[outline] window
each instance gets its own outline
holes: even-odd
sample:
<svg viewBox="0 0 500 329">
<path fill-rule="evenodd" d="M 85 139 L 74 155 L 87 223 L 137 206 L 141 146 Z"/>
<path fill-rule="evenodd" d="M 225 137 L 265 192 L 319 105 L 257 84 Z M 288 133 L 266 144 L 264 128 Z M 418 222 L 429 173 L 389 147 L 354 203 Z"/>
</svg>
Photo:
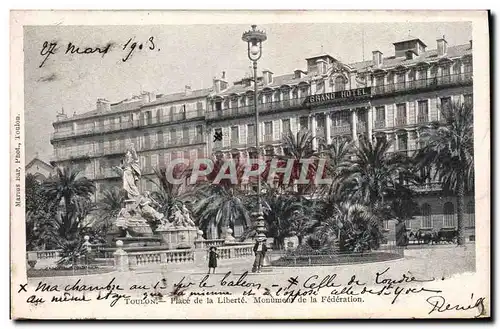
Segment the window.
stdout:
<svg viewBox="0 0 500 329">
<path fill-rule="evenodd" d="M 474 201 L 469 201 L 466 207 L 466 216 L 468 219 L 468 226 L 471 227 L 475 227 L 475 205 Z"/>
<path fill-rule="evenodd" d="M 255 125 L 253 124 L 248 124 L 247 127 L 247 143 L 255 143 L 255 136 L 256 132 L 255 129 Z"/>
<path fill-rule="evenodd" d="M 177 142 L 177 132 L 175 128 L 173 128 L 170 132 L 170 141 L 173 145 L 174 144 Z"/>
<path fill-rule="evenodd" d="M 235 145 L 238 144 L 239 144 L 239 133 L 238 126 L 233 126 L 235 127 L 231 127 L 231 144 Z"/>
<path fill-rule="evenodd" d="M 307 129 L 305 130 L 309 129 L 309 118 L 307 117 L 300 117 L 299 120 L 299 125 L 301 130 Z"/>
<path fill-rule="evenodd" d="M 400 90 L 404 89 L 405 85 L 405 72 L 400 72 L 396 74 L 396 90 Z"/>
<path fill-rule="evenodd" d="M 381 86 L 385 85 L 384 76 L 382 75 L 378 75 L 380 76 L 376 76 L 375 82 L 376 86 Z"/>
<path fill-rule="evenodd" d="M 397 104 L 396 109 L 396 125 L 398 126 L 402 126 L 406 125 L 406 104 L 404 103 L 400 103 L 402 104 Z"/>
<path fill-rule="evenodd" d="M 162 131 L 158 131 L 156 135 L 157 135 L 157 141 L 158 147 L 163 147 L 164 145 L 164 138 L 163 133 Z"/>
<path fill-rule="evenodd" d="M 174 115 L 176 110 L 175 106 L 171 106 L 170 108 L 169 115 L 171 120 L 173 120 Z"/>
<path fill-rule="evenodd" d="M 406 134 L 402 134 L 398 135 L 398 150 L 401 151 L 406 151 L 408 146 L 408 138 Z"/>
<path fill-rule="evenodd" d="M 151 144 L 150 137 L 148 133 L 144 133 L 144 147 L 145 149 L 149 149 L 151 148 Z"/>
<path fill-rule="evenodd" d="M 385 127 L 385 107 L 383 106 L 378 106 L 380 107 L 376 107 L 376 113 L 375 128 L 381 128 Z"/>
<path fill-rule="evenodd" d="M 222 147 L 222 141 L 218 139 L 214 139 L 214 146 L 215 148 L 219 148 Z M 221 136 L 222 134 L 222 128 L 216 128 L 214 131 L 214 136 Z"/>
<path fill-rule="evenodd" d="M 198 141 L 202 141 L 203 137 L 203 126 L 201 125 L 197 125 L 196 128 L 196 136 Z"/>
<path fill-rule="evenodd" d="M 451 97 L 443 97 L 445 98 L 441 98 L 441 110 L 449 110 L 451 105 Z"/>
<path fill-rule="evenodd" d="M 265 96 L 265 102 L 268 103 L 272 103 L 273 99 L 272 101 L 272 93 L 266 93 Z"/>
<path fill-rule="evenodd" d="M 306 97 L 309 95 L 309 86 L 305 87 L 302 87 L 300 88 L 301 98 Z"/>
<path fill-rule="evenodd" d="M 473 106 L 473 95 L 471 94 L 466 94 L 468 95 L 464 95 L 464 104 L 467 106 Z"/>
<path fill-rule="evenodd" d="M 148 173 L 152 172 L 152 166 L 151 159 L 151 155 L 146 155 L 145 158 L 145 172 Z"/>
<path fill-rule="evenodd" d="M 200 158 L 204 158 L 204 150 L 203 148 L 199 148 L 197 153 L 198 157 L 198 158 L 202 159 Z"/>
<path fill-rule="evenodd" d="M 264 123 L 264 141 L 272 141 L 272 133 L 273 135 L 272 123 L 271 121 Z"/>
<path fill-rule="evenodd" d="M 344 77 L 340 76 L 339 76 L 335 78 L 335 91 L 344 91 L 345 89 L 345 81 Z"/>
<path fill-rule="evenodd" d="M 450 202 L 446 202 L 443 207 L 444 217 L 443 227 L 453 227 L 455 226 L 454 222 L 455 212 L 454 208 L 454 204 Z"/>
<path fill-rule="evenodd" d="M 236 97 L 232 97 L 230 101 L 230 107 L 233 109 L 238 107 L 238 98 Z"/>
<path fill-rule="evenodd" d="M 197 102 L 196 105 L 196 107 L 198 111 L 202 111 L 203 109 L 203 103 L 201 102 Z"/>
<path fill-rule="evenodd" d="M 321 94 L 325 92 L 325 85 L 324 81 L 318 81 L 317 84 L 316 88 L 316 92 L 317 94 Z"/>
<path fill-rule="evenodd" d="M 296 87 L 294 90 L 293 88 L 292 95 L 293 99 L 295 99 L 299 98 L 298 96 L 299 92 L 298 94 L 298 90 Z"/>
<path fill-rule="evenodd" d="M 148 126 L 149 125 L 152 124 L 152 112 L 150 111 L 149 111 L 145 112 L 145 113 L 147 121 Z"/>
<path fill-rule="evenodd" d="M 290 131 L 290 119 L 282 119 L 282 126 L 283 134 L 288 134 Z"/>
<path fill-rule="evenodd" d="M 428 113 L 429 115 L 428 108 L 428 100 L 421 100 L 423 101 L 418 101 L 418 123 L 423 123 L 428 122 Z"/>
<path fill-rule="evenodd" d="M 432 228 L 432 215 L 431 206 L 427 203 L 426 203 L 422 205 L 421 212 L 422 213 L 421 226 L 423 228 Z"/>
<path fill-rule="evenodd" d="M 222 109 L 222 104 L 219 100 L 218 102 L 215 102 L 215 107 L 216 111 L 221 111 Z"/>
<path fill-rule="evenodd" d="M 464 63 L 464 71 L 467 75 L 467 73 L 472 73 L 472 64 L 471 62 L 468 62 Z"/>
<path fill-rule="evenodd" d="M 326 123 L 326 119 L 324 114 L 322 113 L 316 115 L 316 119 L 317 125 L 316 129 L 317 131 L 317 136 L 325 136 Z"/>
</svg>

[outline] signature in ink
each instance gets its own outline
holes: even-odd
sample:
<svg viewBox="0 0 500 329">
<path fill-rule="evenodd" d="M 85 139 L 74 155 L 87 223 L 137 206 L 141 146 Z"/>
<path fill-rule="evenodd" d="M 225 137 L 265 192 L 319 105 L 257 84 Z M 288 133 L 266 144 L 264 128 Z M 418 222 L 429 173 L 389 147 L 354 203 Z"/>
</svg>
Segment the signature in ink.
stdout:
<svg viewBox="0 0 500 329">
<path fill-rule="evenodd" d="M 486 297 L 477 298 L 474 302 L 474 294 L 471 294 L 471 299 L 472 303 L 466 306 L 461 305 L 457 304 L 453 305 L 447 302 L 445 298 L 441 296 L 431 296 L 426 299 L 426 302 L 432 306 L 432 308 L 428 314 L 435 312 L 441 313 L 448 311 L 464 311 L 477 308 L 479 310 L 479 314 L 475 317 L 478 317 L 485 314 L 485 310 L 484 301 Z"/>
</svg>

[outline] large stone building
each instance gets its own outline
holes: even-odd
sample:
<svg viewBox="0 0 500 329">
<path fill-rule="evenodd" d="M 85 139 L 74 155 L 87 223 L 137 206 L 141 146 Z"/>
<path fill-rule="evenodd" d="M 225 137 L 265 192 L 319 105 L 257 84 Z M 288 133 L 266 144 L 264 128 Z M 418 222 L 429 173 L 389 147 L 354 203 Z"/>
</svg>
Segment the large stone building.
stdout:
<svg viewBox="0 0 500 329">
<path fill-rule="evenodd" d="M 316 137 L 314 147 L 319 147 L 318 139 L 330 143 L 334 138 L 345 137 L 357 140 L 362 135 L 393 140 L 392 152 L 412 152 L 419 148 L 419 133 L 432 121 L 440 119 L 440 108 L 453 101 L 472 102 L 472 41 L 462 45 L 448 45 L 444 37 L 437 40 L 435 49 L 429 49 L 418 37 L 394 43 L 394 54 L 385 55 L 378 51 L 373 51 L 373 59 L 361 62 L 344 63 L 327 53 L 305 59 L 305 68 L 277 76 L 271 70 L 264 70 L 257 80 L 261 133 L 260 140 L 266 155 L 283 154 L 281 140 L 283 133 L 291 130 L 294 134 L 305 127 Z M 137 144 L 144 171 L 148 174 L 154 168 L 181 156 L 193 158 L 219 152 L 228 157 L 236 157 L 253 150 L 255 143 L 253 81 L 251 77 L 242 78 L 230 85 L 223 74 L 221 78 L 214 78 L 213 88 L 163 96 L 146 93 L 138 97 L 113 104 L 101 99 L 97 103 L 97 110 L 71 117 L 61 113 L 54 124 L 55 132 L 52 138 L 57 164 L 63 164 L 72 161 L 101 187 L 119 183 L 118 177 L 110 168 L 118 164 L 129 141 Z M 430 181 L 420 192 L 421 215 L 406 225 L 413 229 L 423 228 L 436 229 L 456 226 L 456 204 L 454 198 L 442 196 Z M 466 202 L 468 236 L 474 236 L 474 197 L 469 195 Z M 394 231 L 394 221 L 386 221 L 386 230 Z M 222 133 L 222 140 L 212 138 Z M 241 232 L 241 228 L 235 228 L 235 235 Z"/>
<path fill-rule="evenodd" d="M 472 102 L 472 40 L 468 44 L 449 46 L 444 38 L 436 40 L 436 48 L 431 50 L 418 37 L 394 43 L 394 54 L 385 57 L 380 51 L 373 51 L 373 59 L 363 62 L 343 63 L 327 53 L 305 59 L 306 69 L 296 69 L 292 73 L 276 76 L 269 70 L 264 70 L 258 81 L 258 98 L 260 118 L 260 137 L 266 155 L 284 154 L 281 143 L 283 133 L 290 130 L 295 133 L 304 128 L 310 130 L 315 138 L 315 147 L 319 147 L 318 141 L 322 140 L 329 144 L 333 138 L 346 137 L 355 140 L 364 134 L 376 138 L 386 138 L 393 141 L 391 152 L 412 152 L 419 148 L 419 134 L 431 121 L 440 120 L 440 108 L 448 105 L 451 101 Z M 210 143 L 213 152 L 221 152 L 230 157 L 240 156 L 251 151 L 255 143 L 254 98 L 253 78 L 246 77 L 230 86 L 224 81 L 216 80 L 215 94 L 210 97 L 206 121 L 211 134 L 222 133 L 224 139 Z M 421 190 L 420 206 L 422 214 L 406 226 L 414 230 L 421 228 L 436 229 L 456 226 L 456 203 L 454 198 L 442 196 L 436 189 L 436 185 L 431 182 Z M 466 223 L 471 240 L 474 234 L 474 199 L 471 195 L 466 202 Z M 394 221 L 385 221 L 387 231 L 394 232 Z"/>
<path fill-rule="evenodd" d="M 139 155 L 143 176 L 153 176 L 153 168 L 162 167 L 173 159 L 182 157 L 187 158 L 203 157 L 207 154 L 204 117 L 207 105 L 206 100 L 211 89 L 193 90 L 187 85 L 184 92 L 167 95 L 156 95 L 152 93 L 145 93 L 117 103 L 111 103 L 104 99 L 98 99 L 96 109 L 79 115 L 68 116 L 64 113 L 58 114 L 57 121 L 53 123 L 55 131 L 50 139 L 54 147 L 54 164 L 59 165 L 69 165 L 79 168 L 87 178 L 95 181 L 97 188 L 96 199 L 104 188 L 121 185 L 119 174 L 111 167 L 119 165 L 127 148 L 133 143 Z M 155 190 L 156 186 L 147 179 L 142 179 L 141 190 Z"/>
</svg>

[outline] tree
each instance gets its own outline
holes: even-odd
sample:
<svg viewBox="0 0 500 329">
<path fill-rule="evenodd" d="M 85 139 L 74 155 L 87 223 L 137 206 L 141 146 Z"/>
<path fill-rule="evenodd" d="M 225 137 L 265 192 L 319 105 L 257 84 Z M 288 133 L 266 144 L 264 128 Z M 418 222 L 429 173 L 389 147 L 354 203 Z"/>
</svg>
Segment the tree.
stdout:
<svg viewBox="0 0 500 329">
<path fill-rule="evenodd" d="M 245 228 L 251 226 L 250 216 L 246 206 L 247 198 L 241 185 L 245 164 L 241 162 L 234 163 L 235 177 L 236 182 L 227 178 L 219 179 L 217 178 L 225 166 L 225 160 L 221 158 L 217 158 L 213 163 L 213 170 L 205 177 L 204 181 L 199 183 L 194 193 L 196 201 L 193 210 L 195 221 L 202 231 L 208 232 L 209 228 L 214 225 L 217 229 L 219 235 L 228 227 L 234 229 L 235 223 L 240 222 Z M 228 166 L 224 173 L 228 174 L 232 171 Z"/>
<path fill-rule="evenodd" d="M 464 225 L 465 194 L 474 192 L 474 145 L 473 122 L 473 110 L 472 105 L 468 103 L 452 102 L 450 105 L 441 109 L 441 122 L 434 122 L 430 128 L 422 132 L 421 137 L 421 141 L 424 146 L 420 150 L 417 157 L 421 165 L 428 168 L 427 172 L 433 172 L 432 179 L 437 180 L 441 183 L 443 190 L 456 196 L 457 207 L 458 245 L 465 244 Z"/>
<path fill-rule="evenodd" d="M 352 158 L 347 161 L 343 175 L 343 183 L 344 198 L 353 200 L 369 206 L 372 210 L 383 205 L 384 199 L 384 195 L 402 185 L 414 180 L 413 168 L 409 157 L 402 153 L 392 153 L 388 151 L 392 143 L 382 138 L 378 138 L 372 141 L 366 138 L 360 138 L 359 145 L 355 146 Z"/>
<path fill-rule="evenodd" d="M 172 178 L 176 180 L 180 180 L 183 182 L 179 184 L 172 181 L 167 175 L 167 168 L 154 168 L 155 179 L 148 179 L 159 188 L 150 194 L 161 207 L 158 211 L 164 214 L 167 219 L 172 215 L 174 206 L 181 206 L 189 191 L 189 187 L 186 183 L 190 176 L 191 172 L 188 166 L 179 165 L 172 168 Z"/>
<path fill-rule="evenodd" d="M 92 226 L 94 229 L 104 233 L 108 232 L 111 228 L 118 215 L 124 204 L 126 196 L 125 190 L 114 187 L 113 188 L 104 190 L 100 199 L 97 204 L 97 219 Z"/>
<path fill-rule="evenodd" d="M 309 192 L 313 192 L 315 188 L 314 179 L 316 175 L 317 165 L 317 154 L 313 147 L 314 138 L 310 131 L 304 129 L 294 134 L 290 131 L 284 134 L 282 141 L 282 146 L 285 151 L 285 155 L 280 157 L 281 165 L 286 165 L 286 161 L 293 161 L 291 177 L 289 185 L 294 186 L 295 181 L 299 179 L 302 169 L 304 159 L 312 162 L 307 167 L 307 173 L 306 177 L 308 182 L 307 184 L 297 184 L 297 195 L 301 196 Z"/>
<path fill-rule="evenodd" d="M 51 247 L 54 243 L 52 237 L 55 230 L 53 223 L 53 219 L 55 218 L 57 209 L 51 204 L 42 190 L 41 183 L 36 180 L 35 176 L 31 174 L 27 174 L 25 178 L 26 222 L 26 242 L 27 250 L 33 250 L 39 248 L 45 249 L 47 247 Z"/>
<path fill-rule="evenodd" d="M 89 201 L 95 190 L 95 184 L 85 177 L 80 176 L 80 171 L 75 169 L 57 167 L 55 176 L 42 184 L 42 192 L 52 204 L 57 207 L 62 200 L 64 203 L 64 213 L 62 214 L 59 232 L 61 236 L 68 236 L 74 233 L 75 222 L 81 216 L 82 206 L 85 201 Z"/>
<path fill-rule="evenodd" d="M 348 201 L 333 205 L 331 215 L 327 217 L 316 229 L 316 235 L 321 242 L 322 246 L 327 248 L 332 246 L 338 240 L 340 251 L 361 252 L 378 248 L 381 239 L 380 226 L 380 222 L 366 206 L 359 204 L 355 204 Z"/>
<path fill-rule="evenodd" d="M 301 240 L 307 228 L 306 222 L 310 219 L 305 214 L 308 210 L 301 198 L 295 195 L 283 194 L 276 189 L 266 186 L 266 192 L 261 197 L 261 202 L 267 230 L 266 236 L 273 237 L 275 246 L 281 249 L 284 247 L 284 238 L 296 235 Z M 251 198 L 247 208 L 251 209 L 255 209 L 257 205 L 257 198 Z M 245 237 L 257 234 L 252 226 L 249 231 L 245 232 Z"/>
</svg>

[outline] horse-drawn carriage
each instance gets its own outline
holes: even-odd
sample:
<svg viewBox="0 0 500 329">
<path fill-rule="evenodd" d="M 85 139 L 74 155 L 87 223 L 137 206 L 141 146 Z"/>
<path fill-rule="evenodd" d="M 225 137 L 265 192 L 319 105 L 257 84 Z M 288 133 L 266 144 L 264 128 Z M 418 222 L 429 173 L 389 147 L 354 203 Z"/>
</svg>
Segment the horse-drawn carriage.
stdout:
<svg viewBox="0 0 500 329">
<path fill-rule="evenodd" d="M 430 244 L 453 243 L 457 243 L 458 231 L 453 227 L 444 227 L 437 231 L 430 229 L 419 229 L 416 231 L 410 231 L 408 238 L 408 244 Z"/>
</svg>

